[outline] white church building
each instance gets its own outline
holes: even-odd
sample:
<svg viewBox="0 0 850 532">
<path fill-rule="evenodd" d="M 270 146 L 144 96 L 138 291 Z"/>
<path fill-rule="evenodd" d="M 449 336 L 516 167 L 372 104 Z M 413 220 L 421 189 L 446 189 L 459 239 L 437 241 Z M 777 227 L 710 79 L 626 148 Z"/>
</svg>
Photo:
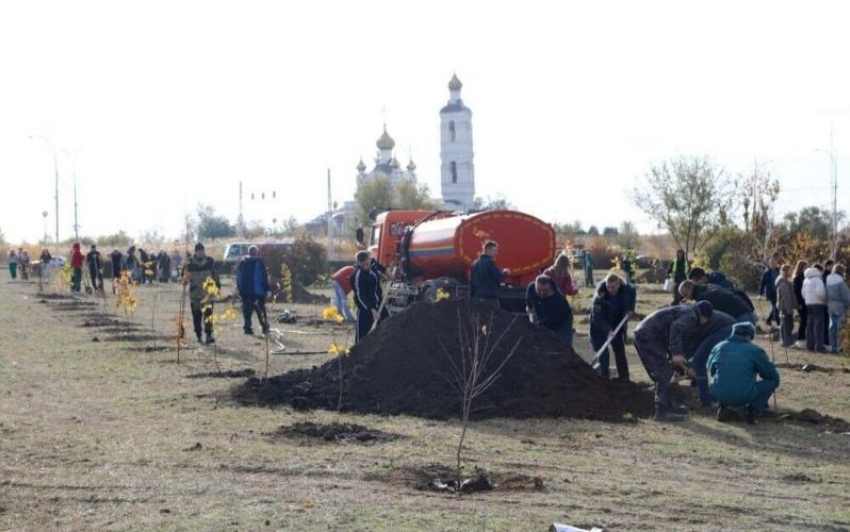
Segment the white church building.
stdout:
<svg viewBox="0 0 850 532">
<path fill-rule="evenodd" d="M 473 208 L 475 197 L 474 158 L 472 128 L 472 111 L 466 106 L 461 98 L 462 83 L 455 74 L 448 84 L 449 98 L 447 103 L 440 111 L 441 168 L 440 191 L 444 210 L 467 212 Z M 382 176 L 387 178 L 393 187 L 402 182 L 417 184 L 416 164 L 411 159 L 404 169 L 394 154 L 395 141 L 388 133 L 385 125 L 382 133 L 376 144 L 378 150 L 375 157 L 373 168 L 367 172 L 367 166 L 361 159 L 357 167 L 357 184 Z M 353 202 L 346 202 L 346 210 L 353 209 Z"/>
</svg>

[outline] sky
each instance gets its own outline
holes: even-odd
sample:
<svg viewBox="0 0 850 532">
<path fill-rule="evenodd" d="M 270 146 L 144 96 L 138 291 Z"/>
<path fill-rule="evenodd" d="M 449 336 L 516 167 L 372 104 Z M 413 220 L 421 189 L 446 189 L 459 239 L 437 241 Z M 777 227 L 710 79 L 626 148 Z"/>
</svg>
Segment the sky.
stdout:
<svg viewBox="0 0 850 532">
<path fill-rule="evenodd" d="M 850 211 L 850 73 L 848 67 L 850 3 L 758 1 L 454 2 L 349 1 L 225 2 L 205 1 L 58 1 L 2 2 L 0 8 L 0 227 L 9 241 L 36 241 L 44 234 L 43 210 L 52 238 L 55 220 L 53 151 L 42 138 L 50 139 L 56 151 L 60 176 L 60 238 L 73 235 L 73 183 L 76 176 L 80 234 L 105 235 L 122 229 L 136 237 L 149 230 L 177 237 L 185 215 L 203 203 L 236 220 L 239 182 L 244 182 L 246 220 L 311 219 L 327 209 L 327 169 L 332 175 L 332 197 L 341 203 L 354 195 L 358 159 L 371 163 L 383 122 L 396 141 L 396 156 L 405 164 L 412 153 L 420 180 L 439 192 L 439 109 L 448 101 L 447 83 L 454 72 L 463 81 L 463 102 L 472 109 L 477 196 L 504 196 L 519 209 L 554 223 L 580 220 L 584 225 L 611 226 L 628 219 L 647 231 L 655 227 L 626 197 L 651 165 L 682 155 L 707 156 L 733 176 L 763 164 L 782 184 L 778 215 L 810 205 L 831 206 L 829 137 L 832 128 L 839 181 L 839 208 Z M 265 191 L 267 200 L 249 200 Z"/>
</svg>

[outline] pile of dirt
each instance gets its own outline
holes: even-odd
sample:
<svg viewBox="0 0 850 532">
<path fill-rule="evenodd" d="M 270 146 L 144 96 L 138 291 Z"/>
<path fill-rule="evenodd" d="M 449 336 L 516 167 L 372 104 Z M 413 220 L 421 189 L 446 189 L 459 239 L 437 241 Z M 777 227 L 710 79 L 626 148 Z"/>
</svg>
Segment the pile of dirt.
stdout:
<svg viewBox="0 0 850 532">
<path fill-rule="evenodd" d="M 272 293 L 271 297 L 273 301 L 280 303 L 317 304 L 325 305 L 330 304 L 330 298 L 326 296 L 312 293 L 305 287 L 296 281 L 292 281 L 292 294 L 291 301 L 285 290 L 282 289 L 280 281 L 276 279 L 272 279 Z"/>
<path fill-rule="evenodd" d="M 779 414 L 779 418 L 783 421 L 789 422 L 801 425 L 807 425 L 822 428 L 829 431 L 845 433 L 850 433 L 850 423 L 841 418 L 829 416 L 812 409 L 804 409 L 798 412 L 791 411 Z"/>
<path fill-rule="evenodd" d="M 378 430 L 370 429 L 361 425 L 346 423 L 336 423 L 324 424 L 309 422 L 301 422 L 288 426 L 282 426 L 271 436 L 275 437 L 320 439 L 329 442 L 357 442 L 362 443 L 382 441 L 388 441 L 394 439 L 394 435 Z"/>
<path fill-rule="evenodd" d="M 569 417 L 617 421 L 627 413 L 641 418 L 652 413 L 652 396 L 635 384 L 609 381 L 599 376 L 575 353 L 567 350 L 556 335 L 488 302 L 472 300 L 417 304 L 379 324 L 375 331 L 354 347 L 348 357 L 343 358 L 343 410 L 363 413 L 404 414 L 440 419 L 459 416 L 460 410 L 458 394 L 451 381 L 451 361 L 460 366 L 460 328 L 468 336 L 478 336 L 482 347 L 496 345 L 487 368 L 497 369 L 518 342 L 518 349 L 505 365 L 500 376 L 488 390 L 475 400 L 473 417 Z M 336 409 L 339 393 L 338 360 L 332 360 L 319 367 L 294 371 L 265 380 L 251 379 L 232 390 L 233 398 L 244 404 L 269 405 L 290 405 L 297 409 Z"/>
</svg>

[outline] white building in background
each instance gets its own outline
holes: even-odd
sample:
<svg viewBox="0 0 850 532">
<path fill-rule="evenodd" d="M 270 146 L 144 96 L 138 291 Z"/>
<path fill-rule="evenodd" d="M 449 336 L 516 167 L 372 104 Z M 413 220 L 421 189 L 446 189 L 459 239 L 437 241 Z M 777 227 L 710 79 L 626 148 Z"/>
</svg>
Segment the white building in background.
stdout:
<svg viewBox="0 0 850 532">
<path fill-rule="evenodd" d="M 444 210 L 467 212 L 474 207 L 475 192 L 472 131 L 472 112 L 463 102 L 460 96 L 462 84 L 455 74 L 448 84 L 450 97 L 446 105 L 440 110 L 441 126 L 440 132 L 441 146 L 441 169 L 440 192 Z M 357 166 L 357 183 L 383 176 L 388 178 L 392 187 L 404 182 L 418 184 L 415 165 L 412 158 L 404 169 L 394 154 L 395 141 L 388 133 L 385 124 L 384 129 L 376 144 L 378 149 L 374 162 L 374 166 L 369 172 L 362 158 Z M 345 211 L 352 214 L 355 207 L 354 202 L 345 202 Z"/>
<path fill-rule="evenodd" d="M 374 160 L 375 166 L 370 172 L 366 172 L 367 167 L 361 159 L 357 166 L 358 173 L 357 178 L 358 185 L 364 181 L 381 177 L 387 178 L 392 186 L 396 186 L 403 182 L 408 182 L 413 184 L 417 184 L 417 178 L 415 173 L 416 167 L 415 163 L 410 159 L 404 171 L 400 163 L 393 153 L 395 145 L 395 141 L 388 133 L 385 124 L 384 129 L 382 134 L 376 143 L 378 150 Z"/>
<path fill-rule="evenodd" d="M 440 110 L 441 126 L 441 192 L 445 210 L 468 211 L 473 208 L 475 199 L 474 158 L 472 130 L 472 111 L 464 105 L 461 95 L 462 83 L 454 74 L 448 85 L 450 96 L 448 103 Z"/>
</svg>

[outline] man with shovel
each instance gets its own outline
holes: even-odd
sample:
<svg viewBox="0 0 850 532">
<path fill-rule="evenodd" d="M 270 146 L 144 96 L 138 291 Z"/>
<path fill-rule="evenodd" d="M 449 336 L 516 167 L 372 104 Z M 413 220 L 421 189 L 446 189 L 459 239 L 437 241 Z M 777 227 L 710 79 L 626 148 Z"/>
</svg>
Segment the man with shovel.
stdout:
<svg viewBox="0 0 850 532">
<path fill-rule="evenodd" d="M 381 306 L 382 298 L 379 279 L 372 266 L 372 259 L 369 251 L 361 250 L 355 256 L 357 267 L 355 271 L 351 276 L 350 281 L 357 307 L 357 322 L 355 343 L 361 340 L 370 333 L 374 326 L 381 318 L 386 309 Z"/>
<path fill-rule="evenodd" d="M 625 351 L 626 325 L 624 321 L 635 309 L 636 298 L 635 289 L 616 274 L 609 274 L 604 281 L 598 285 L 592 301 L 590 315 L 590 340 L 594 350 L 599 353 L 598 360 L 598 372 L 607 379 L 609 375 L 610 357 L 607 342 L 613 350 L 617 369 L 617 378 L 622 381 L 629 381 L 629 369 Z"/>
<path fill-rule="evenodd" d="M 687 340 L 697 333 L 699 326 L 707 323 L 712 316 L 713 307 L 710 302 L 702 301 L 694 305 L 676 305 L 657 310 L 639 323 L 635 330 L 634 341 L 637 352 L 647 372 L 655 383 L 655 412 L 654 419 L 661 422 L 682 421 L 687 413 L 686 407 L 672 407 L 669 395 L 674 369 L 679 369 L 694 379 L 696 375 L 688 365 L 685 356 L 685 348 Z"/>
</svg>

